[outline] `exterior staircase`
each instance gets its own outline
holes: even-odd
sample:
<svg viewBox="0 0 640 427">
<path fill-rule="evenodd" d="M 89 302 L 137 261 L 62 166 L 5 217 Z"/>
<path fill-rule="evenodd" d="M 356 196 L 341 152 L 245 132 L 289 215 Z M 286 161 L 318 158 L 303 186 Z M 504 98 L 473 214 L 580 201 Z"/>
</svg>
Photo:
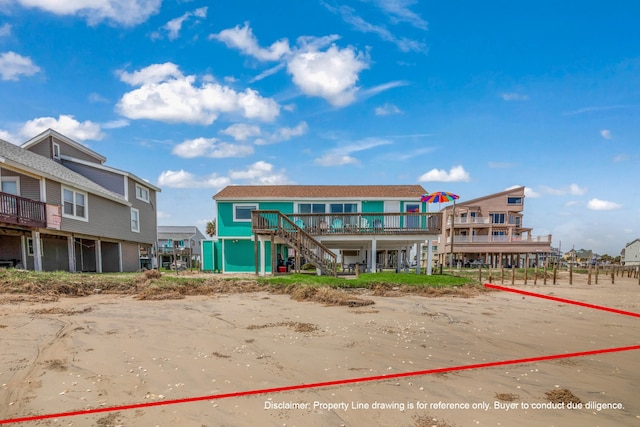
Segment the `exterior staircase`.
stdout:
<svg viewBox="0 0 640 427">
<path fill-rule="evenodd" d="M 293 248 L 303 257 L 325 275 L 337 276 L 337 255 L 297 225 L 290 219 L 279 211 L 275 210 L 254 210 L 252 213 L 252 230 L 255 235 L 274 235 L 280 238 L 289 246 Z"/>
</svg>

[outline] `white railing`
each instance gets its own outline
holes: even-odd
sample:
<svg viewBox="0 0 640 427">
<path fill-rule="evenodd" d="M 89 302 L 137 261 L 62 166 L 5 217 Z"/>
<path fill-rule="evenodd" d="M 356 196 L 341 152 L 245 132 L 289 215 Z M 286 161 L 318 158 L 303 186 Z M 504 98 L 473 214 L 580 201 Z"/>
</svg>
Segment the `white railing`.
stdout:
<svg viewBox="0 0 640 427">
<path fill-rule="evenodd" d="M 461 243 L 461 244 L 466 243 L 551 243 L 551 235 L 537 236 L 513 236 L 510 238 L 506 235 L 501 235 L 489 236 L 485 235 L 479 236 L 456 236 L 454 239 L 454 244 Z M 447 238 L 447 243 L 450 243 L 450 237 Z"/>
<path fill-rule="evenodd" d="M 460 217 L 456 217 L 455 220 L 455 224 L 489 224 L 490 222 L 490 218 L 488 217 L 465 217 L 467 218 Z M 450 225 L 450 218 L 448 222 Z"/>
</svg>

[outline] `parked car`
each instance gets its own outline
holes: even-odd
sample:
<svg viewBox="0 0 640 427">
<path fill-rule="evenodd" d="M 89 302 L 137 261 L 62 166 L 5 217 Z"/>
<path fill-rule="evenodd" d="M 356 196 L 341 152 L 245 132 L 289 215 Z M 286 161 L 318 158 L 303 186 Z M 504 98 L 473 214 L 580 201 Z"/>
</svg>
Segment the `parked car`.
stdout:
<svg viewBox="0 0 640 427">
<path fill-rule="evenodd" d="M 464 267 L 471 268 L 478 268 L 482 267 L 483 268 L 487 267 L 487 264 L 482 260 L 470 260 L 464 263 Z"/>
<path fill-rule="evenodd" d="M 171 270 L 175 270 L 182 271 L 187 269 L 187 263 L 184 261 L 178 260 L 173 262 L 172 262 L 169 267 Z"/>
</svg>

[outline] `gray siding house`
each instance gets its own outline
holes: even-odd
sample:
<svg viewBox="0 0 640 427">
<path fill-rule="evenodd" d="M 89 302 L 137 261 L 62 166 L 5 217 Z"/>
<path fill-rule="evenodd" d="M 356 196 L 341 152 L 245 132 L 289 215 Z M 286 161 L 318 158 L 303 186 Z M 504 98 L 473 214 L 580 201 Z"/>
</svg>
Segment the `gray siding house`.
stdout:
<svg viewBox="0 0 640 427">
<path fill-rule="evenodd" d="M 158 251 L 159 265 L 166 268 L 176 259 L 186 262 L 188 267 L 200 267 L 202 250 L 201 245 L 206 238 L 196 226 L 158 226 Z"/>
<path fill-rule="evenodd" d="M 142 268 L 151 268 L 156 265 L 157 217 L 156 194 L 160 189 L 129 172 L 105 166 L 105 157 L 53 130 L 49 129 L 19 147 L 0 139 L 0 266 L 49 271 L 53 270 L 103 272 L 137 271 Z"/>
</svg>

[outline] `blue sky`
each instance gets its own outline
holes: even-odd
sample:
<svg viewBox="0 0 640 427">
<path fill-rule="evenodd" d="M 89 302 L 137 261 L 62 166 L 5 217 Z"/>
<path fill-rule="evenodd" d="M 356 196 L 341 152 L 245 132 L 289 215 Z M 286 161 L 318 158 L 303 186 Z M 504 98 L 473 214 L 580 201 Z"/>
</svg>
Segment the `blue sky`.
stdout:
<svg viewBox="0 0 640 427">
<path fill-rule="evenodd" d="M 49 126 L 106 156 L 108 165 L 130 171 L 164 189 L 158 199 L 160 225 L 203 225 L 215 216 L 212 195 L 227 184 L 421 184 L 429 191 L 450 191 L 467 200 L 521 185 L 527 186 L 524 225 L 534 228 L 533 235 L 553 234 L 553 245 L 618 255 L 626 243 L 640 237 L 639 161 L 640 157 L 640 5 L 635 2 L 476 2 L 420 2 L 409 0 L 208 1 L 190 0 L 0 0 L 0 138 L 20 144 Z"/>
</svg>

